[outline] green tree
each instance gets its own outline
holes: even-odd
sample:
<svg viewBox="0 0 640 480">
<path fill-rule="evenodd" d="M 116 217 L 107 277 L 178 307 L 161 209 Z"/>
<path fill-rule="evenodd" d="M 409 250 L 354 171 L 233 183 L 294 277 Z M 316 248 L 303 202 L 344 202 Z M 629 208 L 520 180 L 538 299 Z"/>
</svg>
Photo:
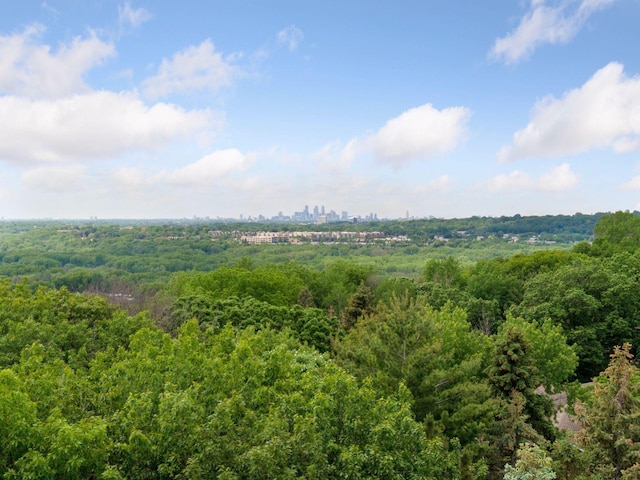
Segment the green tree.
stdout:
<svg viewBox="0 0 640 480">
<path fill-rule="evenodd" d="M 450 256 L 443 260 L 433 259 L 426 262 L 423 274 L 426 282 L 434 282 L 442 286 L 443 288 L 448 289 L 455 287 L 461 287 L 463 284 L 462 268 L 459 262 L 456 258 Z"/>
<path fill-rule="evenodd" d="M 374 304 L 376 305 L 382 302 L 388 304 L 394 296 L 397 297 L 407 296 L 415 300 L 418 294 L 418 285 L 413 279 L 402 277 L 392 277 L 386 276 L 377 283 L 374 290 Z"/>
<path fill-rule="evenodd" d="M 173 324 L 180 325 L 191 319 L 197 319 L 203 329 L 212 328 L 216 333 L 229 323 L 240 330 L 250 326 L 256 329 L 271 329 L 280 330 L 289 329 L 300 341 L 316 348 L 320 351 L 329 351 L 331 344 L 331 340 L 338 328 L 338 322 L 336 318 L 329 318 L 325 312 L 317 308 L 304 308 L 300 305 L 284 306 L 278 306 L 250 297 L 239 298 L 234 296 L 221 300 L 203 292 L 190 293 L 177 298 L 173 305 Z"/>
<path fill-rule="evenodd" d="M 634 213 L 618 211 L 612 214 L 601 217 L 595 226 L 594 231 L 595 239 L 592 250 L 595 254 L 608 256 L 616 252 L 623 251 L 632 252 L 637 250 L 640 246 L 640 217 Z"/>
<path fill-rule="evenodd" d="M 499 424 L 500 430 L 497 443 L 502 454 L 502 460 L 507 459 L 512 462 L 517 456 L 517 452 L 525 442 L 541 442 L 544 438 L 530 425 L 530 417 L 526 414 L 527 401 L 523 394 L 513 389 L 508 400 L 504 400 L 502 406 L 499 416 L 500 420 Z"/>
<path fill-rule="evenodd" d="M 504 447 L 512 459 L 522 440 L 531 440 L 532 435 L 545 437 L 550 440 L 555 439 L 556 431 L 550 419 L 552 412 L 552 403 L 549 398 L 535 392 L 542 383 L 528 344 L 522 331 L 512 327 L 496 338 L 492 363 L 488 371 L 490 383 L 505 405 L 502 418 L 503 430 L 514 432 L 513 439 Z"/>
<path fill-rule="evenodd" d="M 43 344 L 51 358 L 55 357 L 67 362 L 74 358 L 78 361 L 84 354 L 86 363 L 94 356 L 96 352 L 110 346 L 116 347 L 126 345 L 130 335 L 143 325 L 151 325 L 150 319 L 144 314 L 130 317 L 109 304 L 101 297 L 71 293 L 64 288 L 57 290 L 40 287 L 33 292 L 25 283 L 13 286 L 6 280 L 1 280 L 0 288 L 0 367 L 12 366 L 19 361 L 22 351 L 34 343 Z"/>
<path fill-rule="evenodd" d="M 195 272 L 181 273 L 172 278 L 170 289 L 175 298 L 188 294 L 203 292 L 216 299 L 223 299 L 233 296 L 243 297 L 248 296 L 277 306 L 293 305 L 297 303 L 299 294 L 305 285 L 302 279 L 283 268 L 273 265 L 267 265 L 250 269 L 243 264 L 235 268 L 223 267 L 208 273 Z"/>
<path fill-rule="evenodd" d="M 574 344 L 579 360 L 577 371 L 578 378 L 583 382 L 589 380 L 603 370 L 607 363 L 607 354 L 619 341 L 633 343 L 640 336 L 640 284 L 637 279 L 637 270 L 634 266 L 636 262 L 630 262 L 627 269 L 621 262 L 623 257 L 616 257 L 615 261 L 604 262 L 600 259 L 577 256 L 572 264 L 561 267 L 552 272 L 541 273 L 526 282 L 522 303 L 510 309 L 510 313 L 541 324 L 547 319 L 561 325 L 569 343 Z"/>
<path fill-rule="evenodd" d="M 522 281 L 511 271 L 509 262 L 501 258 L 500 259 L 480 261 L 476 263 L 470 271 L 467 281 L 467 292 L 475 298 L 491 301 L 496 301 L 500 312 L 503 316 L 509 306 L 519 303 L 522 297 Z"/>
<path fill-rule="evenodd" d="M 592 458 L 591 473 L 608 478 L 636 478 L 640 467 L 640 371 L 632 362 L 631 345 L 627 343 L 614 349 L 609 365 L 605 371 L 595 379 L 592 398 L 589 402 L 580 404 L 575 407 L 583 427 L 577 439 L 591 454 Z"/>
<path fill-rule="evenodd" d="M 0 475 L 4 474 L 10 468 L 31 448 L 36 440 L 35 430 L 34 426 L 36 421 L 36 405 L 24 391 L 23 385 L 17 375 L 9 370 L 0 370 L 0 439 Z"/>
<path fill-rule="evenodd" d="M 461 309 L 446 308 L 441 311 L 434 310 L 421 299 L 414 301 L 405 296 L 393 299 L 389 305 L 380 305 L 378 312 L 364 318 L 337 343 L 335 349 L 337 362 L 360 379 L 370 378 L 375 386 L 383 392 L 393 392 L 401 384 L 406 384 L 414 398 L 414 411 L 418 419 L 435 419 L 448 436 L 459 437 L 464 447 L 472 442 L 492 424 L 496 405 L 491 396 L 491 391 L 484 375 L 489 344 L 487 337 L 472 329 Z"/>
<path fill-rule="evenodd" d="M 363 280 L 354 295 L 349 300 L 348 306 L 346 307 L 343 315 L 342 326 L 346 331 L 352 328 L 360 318 L 373 312 L 373 294 L 370 287 L 367 286 Z"/>
<path fill-rule="evenodd" d="M 548 393 L 560 390 L 569 379 L 573 378 L 578 362 L 578 358 L 573 347 L 568 345 L 562 327 L 547 319 L 540 324 L 529 322 L 521 318 L 509 317 L 499 329 L 498 336 L 507 336 L 509 331 L 518 331 L 528 346 L 530 356 L 537 372 L 538 382 L 545 387 Z"/>
<path fill-rule="evenodd" d="M 236 478 L 240 479 L 271 478 L 457 478 L 459 457 L 439 438 L 428 441 L 421 426 L 412 417 L 409 391 L 400 387 L 392 396 L 382 395 L 367 383 L 361 384 L 326 357 L 300 345 L 289 336 L 269 330 L 254 332 L 250 329 L 236 332 L 229 326 L 216 333 L 202 331 L 195 321 L 183 324 L 176 340 L 158 332 L 143 329 L 133 337 L 129 351 L 120 350 L 115 359 L 100 355 L 90 371 L 99 389 L 97 409 L 104 418 L 112 419 L 113 450 L 109 460 L 123 478 Z"/>
<path fill-rule="evenodd" d="M 556 479 L 556 474 L 552 469 L 553 461 L 540 446 L 533 444 L 525 443 L 517 450 L 516 455 L 517 459 L 514 466 L 509 464 L 505 465 L 504 480 L 552 480 Z"/>
<path fill-rule="evenodd" d="M 330 264 L 325 268 L 316 276 L 310 280 L 308 286 L 312 293 L 317 306 L 333 312 L 336 316 L 340 316 L 348 305 L 350 299 L 356 292 L 362 283 L 368 284 L 369 279 L 374 270 L 372 266 L 360 265 L 343 260 L 339 260 Z"/>
</svg>

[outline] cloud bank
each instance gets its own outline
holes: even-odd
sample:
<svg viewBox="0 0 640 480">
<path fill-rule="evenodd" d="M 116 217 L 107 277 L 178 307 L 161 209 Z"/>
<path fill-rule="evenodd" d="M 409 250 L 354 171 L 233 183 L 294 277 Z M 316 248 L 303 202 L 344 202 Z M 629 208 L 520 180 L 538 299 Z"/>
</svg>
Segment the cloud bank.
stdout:
<svg viewBox="0 0 640 480">
<path fill-rule="evenodd" d="M 416 158 L 433 156 L 453 150 L 464 138 L 466 133 L 466 124 L 470 116 L 470 111 L 463 107 L 453 107 L 437 110 L 430 104 L 426 104 L 406 111 L 399 116 L 390 120 L 374 135 L 367 140 L 377 158 L 384 162 L 397 166 L 405 164 Z"/>
<path fill-rule="evenodd" d="M 619 189 L 622 190 L 630 191 L 635 190 L 640 190 L 640 176 L 635 176 L 630 180 L 620 185 Z"/>
<path fill-rule="evenodd" d="M 75 188 L 83 188 L 84 181 L 86 180 L 87 170 L 84 165 L 66 165 L 68 166 L 40 167 L 33 168 L 24 172 L 21 177 L 22 183 L 28 187 L 36 189 L 44 189 L 59 192 L 65 192 Z"/>
<path fill-rule="evenodd" d="M 625 77 L 622 64 L 612 62 L 595 73 L 582 87 L 569 91 L 560 99 L 549 97 L 537 103 L 533 110 L 532 119 L 526 127 L 514 134 L 512 144 L 501 149 L 497 156 L 499 161 L 506 162 L 535 157 L 554 157 L 580 153 L 596 148 L 612 148 L 617 154 L 640 150 L 640 77 Z"/>
<path fill-rule="evenodd" d="M 484 184 L 487 190 L 494 192 L 516 192 L 533 190 L 543 192 L 562 192 L 570 190 L 576 186 L 578 182 L 578 177 L 575 173 L 571 171 L 569 164 L 565 163 L 543 174 L 536 178 L 525 172 L 516 170 L 508 174 L 503 174 L 492 178 Z"/>
<path fill-rule="evenodd" d="M 171 104 L 157 103 L 151 106 L 146 105 L 132 93 L 117 93 L 102 91 L 52 100 L 35 100 L 19 97 L 0 97 L 0 159 L 18 163 L 46 163 L 83 160 L 115 156 L 131 149 L 156 149 L 177 138 L 187 138 L 209 129 L 214 122 L 213 115 L 208 110 L 188 111 Z"/>
<path fill-rule="evenodd" d="M 456 106 L 438 110 L 428 103 L 421 106 L 409 109 L 398 116 L 387 121 L 385 125 L 373 134 L 349 140 L 343 148 L 337 149 L 335 143 L 328 144 L 315 155 L 330 165 L 347 167 L 357 156 L 371 154 L 380 162 L 397 168 L 401 168 L 416 160 L 436 156 L 453 150 L 466 138 L 468 121 L 472 114 L 468 108 Z"/>
<path fill-rule="evenodd" d="M 203 157 L 197 161 L 176 169 L 161 171 L 151 175 L 147 175 L 140 169 L 128 167 L 119 169 L 113 172 L 111 176 L 113 181 L 121 188 L 129 190 L 133 189 L 146 188 L 163 185 L 192 188 L 201 188 L 212 187 L 217 180 L 235 173 L 243 171 L 253 162 L 253 155 L 246 155 L 235 149 L 227 149 L 213 152 Z"/>
<path fill-rule="evenodd" d="M 159 102 L 146 104 L 135 91 L 126 92 L 94 91 L 83 81 L 86 73 L 117 54 L 114 45 L 100 39 L 93 31 L 84 37 L 77 37 L 55 48 L 40 42 L 44 27 L 32 24 L 21 32 L 0 37 L 0 159 L 16 164 L 65 163 L 113 157 L 138 149 L 155 151 L 175 140 L 188 140 L 209 136 L 222 125 L 222 119 L 207 109 L 187 110 L 174 104 Z M 209 42 L 205 41 L 200 45 L 189 48 L 164 61 L 157 76 L 150 78 L 146 86 L 157 95 L 197 88 L 217 88 L 230 82 L 233 70 Z M 128 3 L 119 9 L 119 15 L 133 25 L 145 20 L 145 10 L 132 10 Z M 33 172 L 24 178 L 33 185 Z"/>
<path fill-rule="evenodd" d="M 214 152 L 189 165 L 167 172 L 162 172 L 155 176 L 153 182 L 164 182 L 175 185 L 185 186 L 204 187 L 209 186 L 216 180 L 232 173 L 241 171 L 246 169 L 251 160 L 249 156 L 244 155 L 236 149 L 228 149 Z"/>
<path fill-rule="evenodd" d="M 85 73 L 116 54 L 114 45 L 100 39 L 93 33 L 86 37 L 75 37 L 70 43 L 61 45 L 53 52 L 50 46 L 37 43 L 45 28 L 35 23 L 20 33 L 0 37 L 0 93 L 35 98 L 57 98 L 90 90 L 82 78 Z"/>
</svg>

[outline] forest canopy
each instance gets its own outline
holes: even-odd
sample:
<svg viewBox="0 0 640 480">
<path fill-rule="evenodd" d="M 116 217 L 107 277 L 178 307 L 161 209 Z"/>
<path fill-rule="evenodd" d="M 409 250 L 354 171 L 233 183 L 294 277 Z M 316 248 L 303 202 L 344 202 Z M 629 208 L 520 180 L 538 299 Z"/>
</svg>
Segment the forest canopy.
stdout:
<svg viewBox="0 0 640 480">
<path fill-rule="evenodd" d="M 494 255 L 517 243 L 502 238 L 503 232 L 536 224 L 586 226 L 591 216 L 533 219 L 505 219 L 502 231 L 492 219 L 469 220 L 479 230 L 450 237 L 457 247 L 438 245 L 442 230 L 407 244 L 242 245 L 232 238 L 221 238 L 205 225 L 139 225 L 128 229 L 118 225 L 41 225 L 23 230 L 16 224 L 3 224 L 0 293 L 0 472 L 2 478 L 154 479 L 191 478 L 399 478 L 470 479 L 560 478 L 567 479 L 636 478 L 640 469 L 640 374 L 634 360 L 635 346 L 640 345 L 640 217 L 630 212 L 598 216 L 596 225 L 576 244 L 529 243 L 526 250 Z M 568 397 L 567 410 L 579 432 L 558 429 L 556 396 Z M 490 229 L 501 234 L 486 244 L 474 234 Z M 409 233 L 431 225 L 390 224 Z M 483 251 L 482 258 L 470 261 L 469 250 Z"/>
</svg>

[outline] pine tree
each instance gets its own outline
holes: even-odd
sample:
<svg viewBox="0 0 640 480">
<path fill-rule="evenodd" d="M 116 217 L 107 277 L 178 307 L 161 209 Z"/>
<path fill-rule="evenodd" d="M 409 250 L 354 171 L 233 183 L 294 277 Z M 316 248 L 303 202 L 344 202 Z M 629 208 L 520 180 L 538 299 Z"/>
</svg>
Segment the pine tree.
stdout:
<svg viewBox="0 0 640 480">
<path fill-rule="evenodd" d="M 350 298 L 348 306 L 345 310 L 342 324 L 344 329 L 348 331 L 353 327 L 360 318 L 373 312 L 373 295 L 370 287 L 367 286 L 362 280 L 356 293 Z"/>
<path fill-rule="evenodd" d="M 579 442 L 591 453 L 593 458 L 592 473 L 615 479 L 640 479 L 640 370 L 632 362 L 631 345 L 627 343 L 620 347 L 616 347 L 607 368 L 595 381 L 592 401 L 587 404 L 577 404 L 576 410 L 584 427 L 578 437 Z"/>
<path fill-rule="evenodd" d="M 503 399 L 510 399 L 515 391 L 522 396 L 524 401 L 522 411 L 528 417 L 528 421 L 535 431 L 549 440 L 554 440 L 556 432 L 550 419 L 553 412 L 552 402 L 548 397 L 536 393 L 536 389 L 542 383 L 527 343 L 522 333 L 516 329 L 511 329 L 506 331 L 504 336 L 497 341 L 492 365 L 489 370 L 490 381 L 496 393 Z"/>
<path fill-rule="evenodd" d="M 534 391 L 541 383 L 527 343 L 521 331 L 517 329 L 509 329 L 498 337 L 495 346 L 493 359 L 488 371 L 489 379 L 495 393 L 501 401 L 501 411 L 498 417 L 499 429 L 495 434 L 494 444 L 497 448 L 492 461 L 492 478 L 501 477 L 502 466 L 508 462 L 515 463 L 517 450 L 526 442 L 535 444 L 542 442 L 544 438 L 553 439 L 555 435 L 555 429 L 551 423 L 552 403 L 547 397 L 538 394 Z"/>
</svg>

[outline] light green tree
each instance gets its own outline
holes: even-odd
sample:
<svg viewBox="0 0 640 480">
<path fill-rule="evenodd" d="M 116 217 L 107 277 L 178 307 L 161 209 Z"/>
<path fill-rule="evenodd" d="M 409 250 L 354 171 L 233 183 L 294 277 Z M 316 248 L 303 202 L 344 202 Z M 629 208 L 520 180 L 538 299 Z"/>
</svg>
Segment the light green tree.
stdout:
<svg viewBox="0 0 640 480">
<path fill-rule="evenodd" d="M 534 444 L 524 443 L 517 451 L 516 455 L 517 459 L 514 466 L 509 464 L 505 465 L 504 480 L 552 480 L 556 479 L 556 475 L 552 467 L 553 461 L 540 446 Z"/>
<path fill-rule="evenodd" d="M 561 326 L 553 323 L 549 318 L 540 323 L 527 321 L 523 319 L 509 316 L 505 322 L 498 330 L 498 337 L 506 335 L 508 331 L 519 331 L 526 343 L 537 372 L 537 378 L 540 385 L 544 385 L 548 393 L 561 388 L 563 384 L 573 376 L 578 363 L 578 358 L 573 347 L 568 345 L 566 337 Z"/>
</svg>

